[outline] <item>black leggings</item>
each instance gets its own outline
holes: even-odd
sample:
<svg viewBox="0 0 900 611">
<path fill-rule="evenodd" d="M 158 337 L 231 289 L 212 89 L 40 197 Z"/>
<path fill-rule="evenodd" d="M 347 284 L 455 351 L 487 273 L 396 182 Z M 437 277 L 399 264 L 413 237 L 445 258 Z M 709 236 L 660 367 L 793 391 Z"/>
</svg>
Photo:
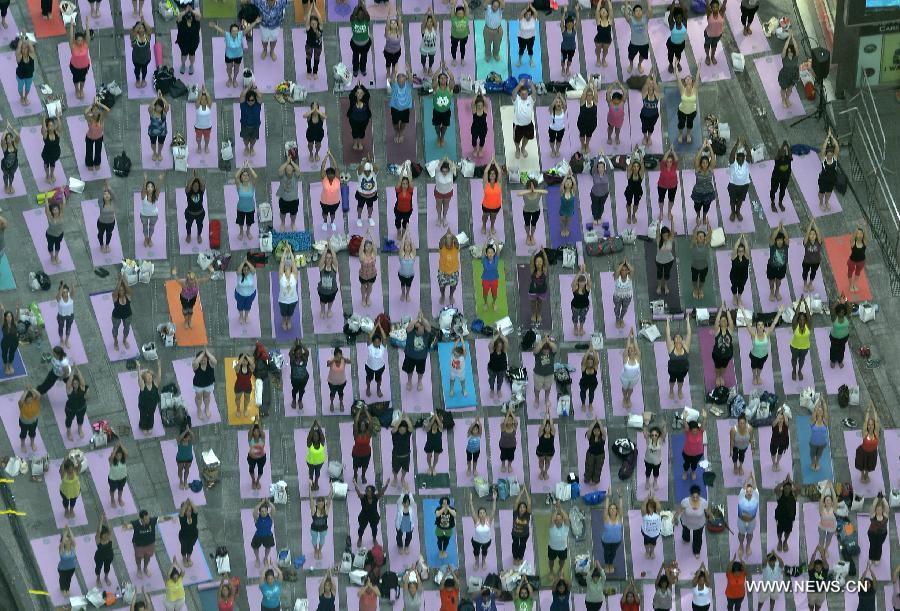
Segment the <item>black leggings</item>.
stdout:
<svg viewBox="0 0 900 611">
<path fill-rule="evenodd" d="M 247 455 L 247 461 L 251 478 L 253 478 L 255 472 L 257 473 L 256 478 L 257 479 L 261 478 L 268 457 L 264 455 L 258 458 Z"/>
<path fill-rule="evenodd" d="M 202 234 L 206 212 L 197 216 L 189 215 L 186 212 L 184 216 L 185 220 L 186 234 L 190 236 L 192 226 L 196 223 L 197 229 L 197 234 L 198 236 Z"/>
<path fill-rule="evenodd" d="M 99 558 L 95 556 L 94 560 L 95 566 L 95 575 L 99 578 L 101 571 L 104 575 L 108 575 L 110 572 L 113 558 Z"/>
<path fill-rule="evenodd" d="M 808 263 L 802 263 L 802 275 L 804 282 L 811 282 L 815 280 L 820 263 L 806 264 Z"/>
<path fill-rule="evenodd" d="M 74 410 L 66 408 L 64 411 L 65 415 L 65 425 L 67 429 L 70 428 L 73 421 L 77 421 L 79 427 L 83 425 L 86 414 L 86 408 L 78 409 L 74 409 Z"/>
<path fill-rule="evenodd" d="M 580 385 L 580 399 L 583 405 L 586 402 L 591 405 L 594 402 L 595 394 L 598 384 L 596 383 L 586 385 Z"/>
<path fill-rule="evenodd" d="M 85 165 L 88 167 L 96 167 L 100 165 L 103 140 L 102 136 L 98 139 L 85 138 L 85 143 L 86 147 L 85 152 Z"/>
<path fill-rule="evenodd" d="M 74 510 L 77 502 L 78 496 L 70 499 L 66 497 L 61 494 L 62 503 L 64 508 L 70 510 Z"/>
<path fill-rule="evenodd" d="M 355 76 L 358 72 L 366 73 L 369 52 L 372 43 L 370 38 L 365 44 L 360 45 L 351 41 L 350 45 L 352 52 L 352 68 Z"/>
<path fill-rule="evenodd" d="M 450 545 L 451 536 L 437 536 L 437 540 L 438 546 L 439 551 L 446 551 Z"/>
<path fill-rule="evenodd" d="M 70 590 L 71 586 L 72 578 L 75 572 L 75 567 L 70 569 L 58 570 L 59 578 L 59 587 L 61 591 L 66 592 Z"/>
<path fill-rule="evenodd" d="M 98 241 L 101 246 L 107 246 L 110 244 L 115 223 L 101 223 L 98 219 L 97 224 L 97 237 Z"/>
<path fill-rule="evenodd" d="M 736 598 L 732 598 L 728 597 L 727 600 L 727 611 L 739 611 L 741 607 L 745 597 Z"/>
<path fill-rule="evenodd" d="M 134 75 L 136 81 L 142 81 L 146 80 L 148 69 L 149 63 L 142 64 L 134 63 Z"/>
<path fill-rule="evenodd" d="M 407 548 L 410 546 L 412 538 L 412 532 L 405 532 L 405 534 L 402 530 L 396 529 L 396 543 L 398 548 L 403 549 Z"/>
<path fill-rule="evenodd" d="M 372 534 L 373 540 L 377 538 L 377 530 L 380 519 L 380 516 L 376 515 L 372 516 L 367 516 L 360 514 L 358 524 L 359 524 L 357 533 L 360 539 L 363 535 L 367 526 L 370 528 Z"/>
<path fill-rule="evenodd" d="M 524 558 L 528 537 L 527 535 L 522 537 L 513 535 L 512 540 L 512 555 L 514 560 L 520 560 Z"/>
<path fill-rule="evenodd" d="M 520 58 L 526 53 L 533 58 L 534 52 L 535 37 L 527 38 L 518 37 L 518 55 Z"/>
<path fill-rule="evenodd" d="M 688 455 L 683 452 L 683 471 L 685 472 L 689 471 L 694 472 L 697 470 L 699 463 L 703 458 L 703 454 L 697 455 L 696 456 Z"/>
<path fill-rule="evenodd" d="M 306 67 L 307 73 L 316 74 L 318 73 L 322 51 L 322 47 L 311 47 L 307 46 L 305 49 L 306 53 Z"/>
<path fill-rule="evenodd" d="M 699 555 L 702 548 L 703 536 L 703 528 L 701 528 L 694 530 L 682 526 L 682 541 L 685 543 L 691 543 L 692 549 L 692 554 Z"/>
<path fill-rule="evenodd" d="M 685 46 L 685 42 L 678 44 L 672 43 L 671 39 L 668 39 L 666 44 L 667 48 L 667 52 L 668 62 L 670 66 L 673 65 L 673 60 L 677 60 L 679 64 L 680 64 Z"/>
<path fill-rule="evenodd" d="M 674 203 L 677 190 L 677 186 L 670 188 L 661 187 L 657 186 L 658 197 L 658 201 L 663 202 L 667 198 L 670 204 Z"/>
<path fill-rule="evenodd" d="M 291 378 L 291 395 L 293 401 L 302 401 L 309 379 L 309 378 L 298 380 Z"/>
<path fill-rule="evenodd" d="M 457 57 L 457 50 L 459 50 L 460 59 L 464 60 L 466 55 L 466 49 L 468 37 L 462 38 L 455 38 L 451 37 L 451 56 L 454 61 Z"/>
<path fill-rule="evenodd" d="M 777 191 L 779 196 L 778 202 L 782 203 L 784 199 L 786 190 L 788 186 L 790 178 L 790 174 L 782 174 L 773 172 L 771 176 L 770 193 L 770 201 L 774 202 L 776 193 Z"/>
<path fill-rule="evenodd" d="M 47 248 L 48 252 L 53 253 L 58 253 L 61 249 L 63 239 L 63 235 L 56 236 L 52 236 L 46 233 L 45 235 L 47 242 Z"/>
<path fill-rule="evenodd" d="M 792 369 L 798 371 L 802 369 L 806 359 L 807 354 L 809 350 L 807 349 L 797 349 L 793 347 L 790 347 L 791 357 L 791 365 Z"/>
<path fill-rule="evenodd" d="M 3 336 L 2 340 L 0 340 L 0 352 L 2 352 L 2 359 L 4 364 L 9 365 L 13 363 L 19 343 L 18 336 L 14 333 L 10 333 Z"/>
<path fill-rule="evenodd" d="M 678 125 L 677 123 L 678 130 L 682 130 L 686 128 L 690 131 L 693 127 L 694 121 L 698 112 L 695 111 L 689 114 L 686 114 L 679 110 L 677 111 L 678 121 Z"/>
<path fill-rule="evenodd" d="M 309 476 L 309 480 L 317 481 L 320 477 L 322 468 L 322 464 L 315 465 L 307 463 Z"/>
<path fill-rule="evenodd" d="M 754 18 L 758 10 L 759 6 L 758 5 L 750 8 L 746 8 L 743 6 L 740 7 L 741 17 L 741 24 L 745 26 L 752 24 Z"/>
</svg>

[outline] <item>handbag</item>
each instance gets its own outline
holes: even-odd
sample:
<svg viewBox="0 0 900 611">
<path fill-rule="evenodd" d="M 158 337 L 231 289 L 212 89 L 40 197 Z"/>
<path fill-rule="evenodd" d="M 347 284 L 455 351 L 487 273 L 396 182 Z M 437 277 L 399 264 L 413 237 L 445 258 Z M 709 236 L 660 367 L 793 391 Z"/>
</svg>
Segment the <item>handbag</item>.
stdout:
<svg viewBox="0 0 900 611">
<path fill-rule="evenodd" d="M 567 482 L 557 482 L 555 488 L 555 497 L 560 501 L 567 501 L 571 500 L 571 485 Z"/>
<path fill-rule="evenodd" d="M 348 489 L 348 483 L 335 481 L 331 483 L 332 496 L 336 499 L 343 499 L 347 497 Z"/>
<path fill-rule="evenodd" d="M 569 417 L 571 410 L 571 399 L 570 395 L 560 395 L 557 400 L 557 415 L 561 417 Z"/>
<path fill-rule="evenodd" d="M 187 172 L 188 150 L 188 146 L 172 146 L 173 165 L 175 171 L 183 172 Z"/>
<path fill-rule="evenodd" d="M 233 148 L 231 140 L 226 139 L 221 142 L 220 149 L 220 158 L 224 161 L 230 161 L 234 159 L 234 155 Z"/>
<path fill-rule="evenodd" d="M 127 177 L 133 164 L 123 149 L 123 151 L 113 160 L 112 173 L 119 177 Z"/>
<path fill-rule="evenodd" d="M 258 204 L 258 208 L 257 212 L 258 216 L 258 221 L 261 223 L 267 223 L 272 222 L 273 218 L 273 214 L 272 207 L 271 203 L 267 202 L 262 202 Z"/>
<path fill-rule="evenodd" d="M 859 306 L 858 310 L 860 321 L 866 323 L 874 320 L 877 307 L 873 304 L 866 302 Z"/>
</svg>

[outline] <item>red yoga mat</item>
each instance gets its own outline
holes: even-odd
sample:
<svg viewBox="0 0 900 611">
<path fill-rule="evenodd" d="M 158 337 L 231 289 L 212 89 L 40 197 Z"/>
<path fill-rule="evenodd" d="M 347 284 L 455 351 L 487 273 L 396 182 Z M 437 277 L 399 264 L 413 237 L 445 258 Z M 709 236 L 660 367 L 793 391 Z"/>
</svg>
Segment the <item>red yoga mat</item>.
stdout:
<svg viewBox="0 0 900 611">
<path fill-rule="evenodd" d="M 825 239 L 826 252 L 832 268 L 839 293 L 845 296 L 848 300 L 856 302 L 871 300 L 872 296 L 868 283 L 865 268 L 856 281 L 858 290 L 851 293 L 847 269 L 847 262 L 849 258 L 851 247 L 851 234 L 846 235 L 830 237 Z"/>
<path fill-rule="evenodd" d="M 47 38 L 66 35 L 66 29 L 63 24 L 59 9 L 59 0 L 52 0 L 51 14 L 49 20 L 45 20 L 41 13 L 41 0 L 28 0 L 28 9 L 34 29 L 34 33 L 37 38 Z"/>
</svg>

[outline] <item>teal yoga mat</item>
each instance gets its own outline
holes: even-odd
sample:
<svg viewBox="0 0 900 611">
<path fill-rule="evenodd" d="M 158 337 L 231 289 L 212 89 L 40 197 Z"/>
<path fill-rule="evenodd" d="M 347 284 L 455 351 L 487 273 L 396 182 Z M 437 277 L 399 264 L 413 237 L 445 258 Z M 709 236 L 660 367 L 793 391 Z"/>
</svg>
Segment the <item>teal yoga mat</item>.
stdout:
<svg viewBox="0 0 900 611">
<path fill-rule="evenodd" d="M 818 471 L 812 471 L 809 449 L 810 429 L 811 416 L 803 415 L 797 415 L 795 421 L 795 428 L 797 435 L 797 451 L 800 457 L 802 484 L 814 484 L 824 480 L 833 480 L 833 474 L 832 463 L 830 449 L 830 443 L 826 446 L 820 461 L 820 467 Z"/>
<path fill-rule="evenodd" d="M 442 394 L 444 405 L 447 409 L 461 409 L 472 408 L 476 406 L 476 395 L 472 365 L 471 354 L 472 346 L 466 343 L 465 372 L 466 397 L 459 391 L 459 386 L 457 382 L 454 397 L 450 397 L 448 393 L 450 386 L 450 369 L 452 342 L 440 342 L 438 346 L 438 350 L 441 379 Z"/>
<path fill-rule="evenodd" d="M 455 104 L 451 104 L 451 115 L 450 124 L 445 134 L 444 147 L 437 146 L 437 133 L 432 123 L 433 101 L 431 96 L 422 98 L 423 115 L 420 129 L 424 135 L 425 157 L 426 161 L 441 159 L 445 156 L 452 160 L 457 159 L 457 109 Z"/>
<path fill-rule="evenodd" d="M 498 61 L 486 59 L 483 32 L 485 24 L 484 20 L 476 20 L 474 24 L 475 51 L 476 63 L 476 74 L 478 79 L 485 80 L 490 72 L 498 72 L 504 80 L 510 75 L 509 64 L 509 39 L 508 32 L 505 31 L 503 40 L 500 46 L 500 55 Z"/>
<path fill-rule="evenodd" d="M 5 254 L 0 257 L 0 291 L 16 290 L 17 286 L 13 276 L 7 256 Z"/>
<path fill-rule="evenodd" d="M 517 66 L 518 56 L 518 40 L 517 40 L 519 28 L 517 20 L 509 20 L 507 24 L 509 35 L 509 44 L 510 66 L 511 75 L 517 78 L 521 75 L 525 74 L 529 75 L 534 82 L 543 82 L 542 72 L 543 68 L 541 44 L 542 40 L 540 26 L 536 31 L 534 46 L 533 66 L 529 64 L 529 57 L 527 53 L 523 54 L 521 66 Z"/>
<path fill-rule="evenodd" d="M 429 567 L 438 568 L 450 565 L 458 568 L 458 557 L 455 530 L 447 550 L 447 558 L 441 559 L 438 555 L 439 551 L 435 531 L 435 511 L 439 506 L 440 500 L 436 498 L 424 498 L 422 502 L 426 559 Z M 461 528 L 461 514 L 457 513 L 457 528 Z M 451 496 L 450 501 L 451 506 L 456 506 Z"/>
</svg>

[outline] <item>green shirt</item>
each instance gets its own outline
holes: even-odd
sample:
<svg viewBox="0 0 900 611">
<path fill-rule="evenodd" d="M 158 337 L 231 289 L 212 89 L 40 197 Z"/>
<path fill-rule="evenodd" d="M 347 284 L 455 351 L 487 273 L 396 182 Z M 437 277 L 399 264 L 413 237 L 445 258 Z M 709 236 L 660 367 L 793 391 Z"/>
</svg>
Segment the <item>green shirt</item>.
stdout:
<svg viewBox="0 0 900 611">
<path fill-rule="evenodd" d="M 532 599 L 530 598 L 524 600 L 517 598 L 514 601 L 514 607 L 515 611 L 533 611 L 534 603 Z"/>
<path fill-rule="evenodd" d="M 842 322 L 836 318 L 833 322 L 830 335 L 835 339 L 843 339 L 849 336 L 849 319 L 848 317 Z"/>
<path fill-rule="evenodd" d="M 456 17 L 455 15 L 450 17 L 451 25 L 451 37 L 453 38 L 460 39 L 467 38 L 469 34 L 469 20 L 466 16 L 460 17 Z"/>
<path fill-rule="evenodd" d="M 433 93 L 434 107 L 437 112 L 444 112 L 450 110 L 452 98 L 452 91 L 447 88 L 436 88 Z"/>
<path fill-rule="evenodd" d="M 369 21 L 351 21 L 352 37 L 352 42 L 359 44 L 364 44 L 370 41 Z"/>
</svg>

